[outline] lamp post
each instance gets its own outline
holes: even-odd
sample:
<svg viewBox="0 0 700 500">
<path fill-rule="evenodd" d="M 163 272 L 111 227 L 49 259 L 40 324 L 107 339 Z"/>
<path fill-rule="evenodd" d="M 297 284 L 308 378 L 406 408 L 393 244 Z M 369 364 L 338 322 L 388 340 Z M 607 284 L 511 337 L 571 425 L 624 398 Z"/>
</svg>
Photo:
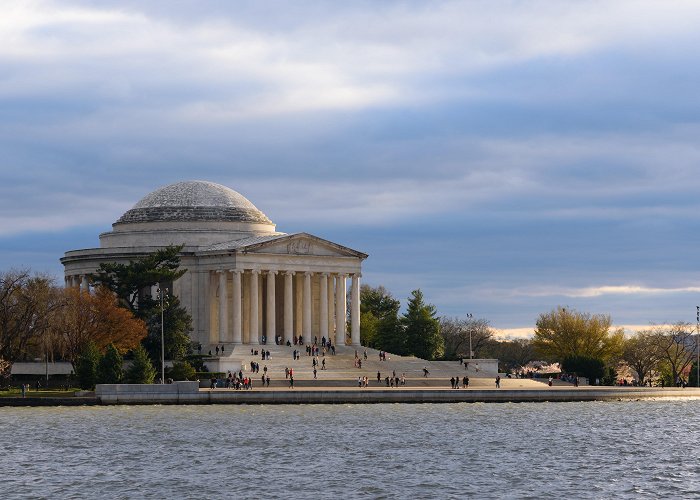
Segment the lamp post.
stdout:
<svg viewBox="0 0 700 500">
<path fill-rule="evenodd" d="M 472 331 L 471 318 L 474 316 L 470 313 L 469 314 L 468 312 L 466 316 L 469 322 L 468 330 L 469 332 L 469 341 L 470 355 L 470 359 L 473 359 L 472 338 Z"/>
<path fill-rule="evenodd" d="M 696 386 L 700 388 L 700 306 L 696 306 L 696 370 L 697 368 L 696 377 Z"/>
<path fill-rule="evenodd" d="M 167 288 L 163 289 L 159 283 L 158 292 L 160 301 L 161 315 L 161 384 L 165 384 L 165 379 L 164 372 L 165 374 L 164 363 L 164 354 L 165 350 L 164 343 L 164 294 L 168 292 Z"/>
</svg>

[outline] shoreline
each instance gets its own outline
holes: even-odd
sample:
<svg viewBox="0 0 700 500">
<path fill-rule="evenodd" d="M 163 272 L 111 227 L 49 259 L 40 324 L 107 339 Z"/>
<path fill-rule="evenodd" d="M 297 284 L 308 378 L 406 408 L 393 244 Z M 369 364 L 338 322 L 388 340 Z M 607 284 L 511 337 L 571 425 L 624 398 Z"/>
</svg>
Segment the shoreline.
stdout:
<svg viewBox="0 0 700 500">
<path fill-rule="evenodd" d="M 160 386 L 142 386 L 145 390 L 128 390 L 135 386 L 100 386 L 96 396 L 45 397 L 0 397 L 0 407 L 84 406 L 135 405 L 198 405 L 219 404 L 242 405 L 283 404 L 389 404 L 454 403 L 567 402 L 660 399 L 700 399 L 700 388 L 640 388 L 618 387 L 549 387 L 541 389 L 488 389 L 400 388 L 396 389 L 335 387 L 287 389 L 261 389 L 243 390 L 221 389 L 199 389 L 193 390 L 189 387 L 177 387 L 183 383 Z"/>
</svg>

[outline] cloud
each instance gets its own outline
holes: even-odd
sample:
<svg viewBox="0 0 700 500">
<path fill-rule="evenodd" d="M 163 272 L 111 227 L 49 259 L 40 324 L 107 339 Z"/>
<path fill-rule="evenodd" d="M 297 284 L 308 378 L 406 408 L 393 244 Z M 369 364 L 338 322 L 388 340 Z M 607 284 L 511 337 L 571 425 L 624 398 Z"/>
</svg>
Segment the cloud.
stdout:
<svg viewBox="0 0 700 500">
<path fill-rule="evenodd" d="M 688 287 L 666 288 L 651 287 L 636 285 L 607 285 L 601 286 L 578 288 L 554 287 L 532 287 L 525 289 L 515 289 L 509 293 L 515 296 L 536 297 L 560 297 L 583 298 L 597 297 L 613 295 L 661 295 L 691 293 L 696 293 L 700 292 L 700 287 L 696 287 L 692 286 Z"/>
</svg>

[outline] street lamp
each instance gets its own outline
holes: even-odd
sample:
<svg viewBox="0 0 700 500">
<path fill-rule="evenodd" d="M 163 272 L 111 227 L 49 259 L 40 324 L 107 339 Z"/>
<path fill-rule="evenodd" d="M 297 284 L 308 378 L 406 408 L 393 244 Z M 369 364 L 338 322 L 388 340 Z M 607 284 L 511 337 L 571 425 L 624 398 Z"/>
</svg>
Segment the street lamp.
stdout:
<svg viewBox="0 0 700 500">
<path fill-rule="evenodd" d="M 164 294 L 168 292 L 167 288 L 162 289 L 160 283 L 157 291 L 159 295 L 161 312 L 161 384 L 165 384 L 165 379 L 164 354 L 165 350 L 164 343 Z"/>
<path fill-rule="evenodd" d="M 471 321 L 469 321 L 468 331 L 469 331 L 469 341 L 470 355 L 470 359 L 473 359 L 472 338 L 472 328 Z M 470 313 L 467 313 L 466 316 L 469 320 L 474 316 Z"/>
</svg>

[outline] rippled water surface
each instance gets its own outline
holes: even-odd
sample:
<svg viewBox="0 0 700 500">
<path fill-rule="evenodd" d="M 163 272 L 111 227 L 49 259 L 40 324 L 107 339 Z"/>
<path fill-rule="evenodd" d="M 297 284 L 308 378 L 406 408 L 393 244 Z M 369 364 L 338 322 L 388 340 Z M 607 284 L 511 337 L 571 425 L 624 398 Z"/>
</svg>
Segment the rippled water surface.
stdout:
<svg viewBox="0 0 700 500">
<path fill-rule="evenodd" d="M 314 498 L 586 498 L 700 498 L 700 400 L 666 401 L 505 404 L 238 406 L 161 406 L 58 408 L 0 408 L 0 471 L 0 498 Z"/>
</svg>

